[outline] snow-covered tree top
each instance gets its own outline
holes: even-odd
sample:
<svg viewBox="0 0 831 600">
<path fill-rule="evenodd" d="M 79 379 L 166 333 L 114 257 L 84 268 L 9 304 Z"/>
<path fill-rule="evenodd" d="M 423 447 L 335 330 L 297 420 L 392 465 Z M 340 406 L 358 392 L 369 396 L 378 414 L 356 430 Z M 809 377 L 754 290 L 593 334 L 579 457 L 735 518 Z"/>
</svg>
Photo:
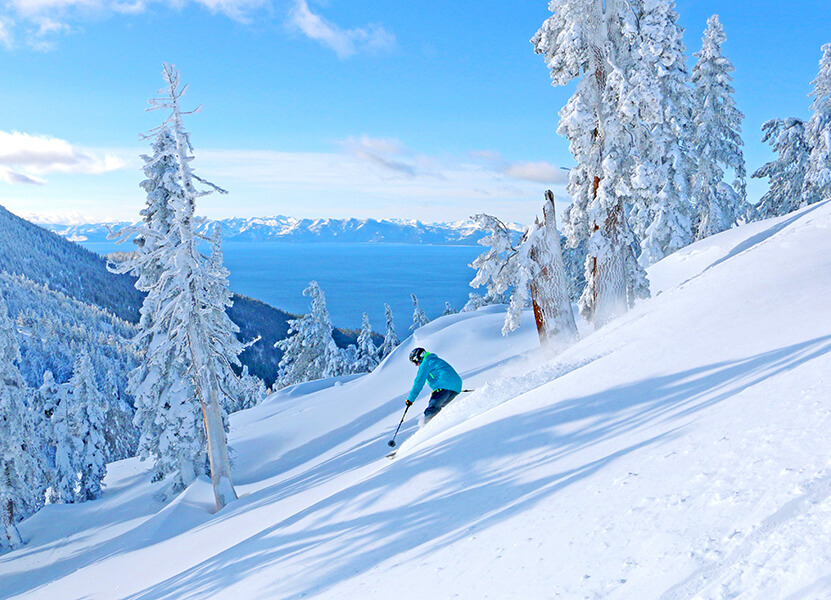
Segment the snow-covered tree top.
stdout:
<svg viewBox="0 0 831 600">
<path fill-rule="evenodd" d="M 831 119 L 831 42 L 822 46 L 823 55 L 819 63 L 820 70 L 817 76 L 811 83 L 814 88 L 810 96 L 815 98 L 810 109 L 829 116 L 827 118 Z"/>
</svg>

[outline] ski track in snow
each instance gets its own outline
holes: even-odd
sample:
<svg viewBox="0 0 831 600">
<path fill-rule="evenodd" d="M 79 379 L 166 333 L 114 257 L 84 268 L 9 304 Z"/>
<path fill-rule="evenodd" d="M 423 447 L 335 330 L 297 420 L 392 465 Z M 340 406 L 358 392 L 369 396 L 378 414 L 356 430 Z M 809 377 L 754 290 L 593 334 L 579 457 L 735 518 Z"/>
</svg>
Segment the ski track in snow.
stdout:
<svg viewBox="0 0 831 600">
<path fill-rule="evenodd" d="M 711 561 L 661 596 L 661 600 L 687 600 L 694 598 L 713 600 L 726 600 L 742 596 L 751 597 L 757 584 L 749 586 L 745 579 L 760 582 L 776 581 L 777 572 L 785 571 L 800 549 L 794 540 L 807 540 L 816 535 L 817 530 L 823 532 L 826 540 L 831 532 L 829 521 L 831 517 L 831 475 L 826 472 L 807 482 L 801 486 L 801 494 L 764 519 L 751 533 L 744 537 L 738 531 L 731 533 L 730 538 L 738 536 L 741 540 L 735 549 L 723 558 Z M 792 594 L 788 598 L 811 598 L 806 595 L 814 585 Z M 723 552 L 712 546 L 704 551 L 718 555 Z M 756 588 L 755 593 L 771 593 Z"/>
<path fill-rule="evenodd" d="M 490 381 L 471 393 L 458 396 L 427 424 L 401 443 L 395 455 L 396 459 L 402 458 L 425 442 L 454 427 L 524 394 L 545 385 L 558 378 L 593 362 L 599 357 L 591 357 L 575 363 L 552 363 L 540 365 L 520 375 L 506 375 Z M 530 363 L 530 359 L 520 360 L 503 366 L 504 370 L 519 370 Z"/>
</svg>

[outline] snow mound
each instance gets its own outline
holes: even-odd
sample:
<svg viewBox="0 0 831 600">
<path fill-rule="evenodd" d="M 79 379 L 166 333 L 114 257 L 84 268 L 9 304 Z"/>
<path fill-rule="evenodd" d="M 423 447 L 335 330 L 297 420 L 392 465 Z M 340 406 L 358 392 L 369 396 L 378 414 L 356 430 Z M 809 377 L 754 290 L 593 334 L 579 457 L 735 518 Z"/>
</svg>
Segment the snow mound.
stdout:
<svg viewBox="0 0 831 600">
<path fill-rule="evenodd" d="M 503 314 L 499 307 L 441 318 L 420 329 L 371 374 L 348 381 L 312 384 L 274 395 L 264 404 L 231 417 L 238 500 L 213 516 L 205 506 L 206 482 L 200 481 L 166 507 L 155 501 L 145 466 L 133 459 L 112 465 L 103 499 L 77 506 L 50 506 L 20 526 L 28 546 L 0 558 L 0 587 L 10 599 L 127 598 L 133 600 L 349 598 L 375 599 L 472 598 L 747 599 L 831 597 L 831 485 L 829 379 L 831 359 L 831 203 L 826 201 L 782 218 L 756 223 L 704 240 L 660 262 L 650 270 L 655 296 L 550 361 L 540 359 L 530 314 L 516 336 L 500 336 Z M 456 365 L 473 393 L 461 396 L 418 433 L 412 414 L 401 429 L 401 457 L 391 462 L 383 458 L 415 372 L 406 357 L 419 344 Z M 424 394 L 413 408 L 424 410 Z"/>
</svg>

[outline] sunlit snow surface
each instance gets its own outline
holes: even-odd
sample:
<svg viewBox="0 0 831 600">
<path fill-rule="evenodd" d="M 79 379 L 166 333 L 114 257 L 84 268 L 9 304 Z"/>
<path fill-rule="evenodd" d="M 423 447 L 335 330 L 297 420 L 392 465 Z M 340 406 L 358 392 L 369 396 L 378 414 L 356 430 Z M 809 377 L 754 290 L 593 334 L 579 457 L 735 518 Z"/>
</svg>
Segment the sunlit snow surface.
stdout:
<svg viewBox="0 0 831 600">
<path fill-rule="evenodd" d="M 831 204 L 822 203 L 788 216 L 731 231 L 688 247 L 651 268 L 655 297 L 550 361 L 540 359 L 530 314 L 517 335 L 502 339 L 499 308 L 442 318 L 421 329 L 372 374 L 349 381 L 316 382 L 278 393 L 259 406 L 231 419 L 238 500 L 214 515 L 209 481 L 201 480 L 167 506 L 157 502 L 145 466 L 134 459 L 111 465 L 104 498 L 79 506 L 50 506 L 20 526 L 28 545 L 0 558 L 0 597 L 49 599 L 262 599 L 321 598 L 364 599 L 601 598 L 624 599 L 831 598 L 831 256 Z M 406 356 L 417 343 L 457 365 L 472 393 L 463 395 L 418 433 L 412 408 L 398 438 L 403 441 L 395 461 L 384 458 L 414 372 Z M 423 411 L 426 393 L 413 408 Z"/>
</svg>

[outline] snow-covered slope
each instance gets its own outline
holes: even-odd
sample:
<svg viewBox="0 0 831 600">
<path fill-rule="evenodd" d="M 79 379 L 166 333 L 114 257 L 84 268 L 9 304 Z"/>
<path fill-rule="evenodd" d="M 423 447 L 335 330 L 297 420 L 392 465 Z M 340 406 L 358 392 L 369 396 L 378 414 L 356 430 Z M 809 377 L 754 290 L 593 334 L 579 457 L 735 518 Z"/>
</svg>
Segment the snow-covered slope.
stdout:
<svg viewBox="0 0 831 600">
<path fill-rule="evenodd" d="M 221 220 L 224 242 L 291 242 L 368 243 L 475 244 L 484 235 L 473 220 L 444 223 L 424 223 L 416 220 L 336 219 L 300 219 L 282 216 L 257 218 L 237 218 Z M 81 242 L 88 241 L 105 242 L 107 234 L 107 224 L 84 224 L 66 225 L 44 224 L 42 226 L 71 240 Z M 513 223 L 508 225 L 518 236 L 522 233 L 523 227 Z M 214 226 L 210 223 L 203 228 Z"/>
<path fill-rule="evenodd" d="M 499 337 L 502 315 L 494 309 L 442 318 L 419 330 L 374 373 L 348 382 L 319 382 L 273 395 L 265 404 L 232 417 L 237 480 L 242 499 L 212 515 L 209 483 L 200 481 L 166 507 L 156 502 L 144 467 L 135 460 L 112 464 L 105 498 L 81 506 L 50 506 L 21 526 L 29 545 L 0 559 L 0 588 L 8 597 L 53 599 L 108 598 L 152 599 L 427 598 L 598 598 L 629 599 L 831 598 L 831 410 L 829 384 L 831 366 L 831 204 L 826 202 L 785 217 L 735 230 L 698 243 L 654 266 L 651 275 L 660 294 L 549 362 L 538 359 L 530 317 L 517 336 Z M 413 372 L 405 357 L 414 344 L 424 345 L 457 365 L 475 392 L 460 397 L 427 426 L 403 443 L 395 461 L 383 459 L 387 440 L 398 421 Z M 414 419 L 407 420 L 401 438 L 414 434 Z"/>
</svg>

